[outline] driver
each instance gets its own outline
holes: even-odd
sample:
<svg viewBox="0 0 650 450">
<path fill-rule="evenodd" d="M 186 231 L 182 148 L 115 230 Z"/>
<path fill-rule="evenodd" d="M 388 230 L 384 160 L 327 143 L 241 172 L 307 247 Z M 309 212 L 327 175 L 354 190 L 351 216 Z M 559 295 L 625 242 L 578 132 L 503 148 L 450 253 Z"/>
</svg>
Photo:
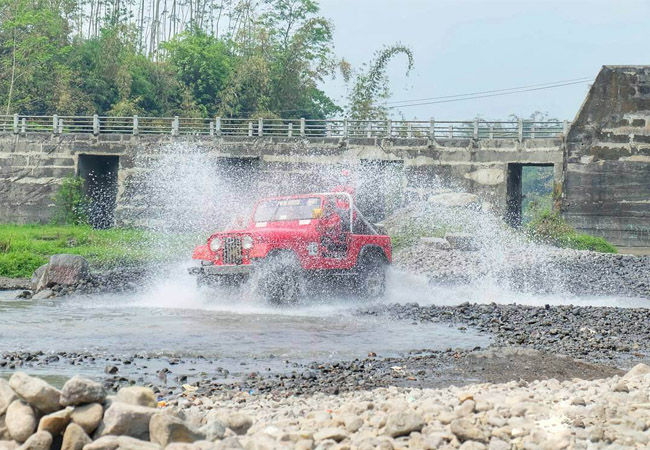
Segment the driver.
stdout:
<svg viewBox="0 0 650 450">
<path fill-rule="evenodd" d="M 322 236 L 322 242 L 325 247 L 331 250 L 335 250 L 342 245 L 342 228 L 340 215 L 336 212 L 334 202 L 332 199 L 327 199 L 323 209 L 323 215 L 321 219 L 318 223 L 318 229 Z"/>
</svg>

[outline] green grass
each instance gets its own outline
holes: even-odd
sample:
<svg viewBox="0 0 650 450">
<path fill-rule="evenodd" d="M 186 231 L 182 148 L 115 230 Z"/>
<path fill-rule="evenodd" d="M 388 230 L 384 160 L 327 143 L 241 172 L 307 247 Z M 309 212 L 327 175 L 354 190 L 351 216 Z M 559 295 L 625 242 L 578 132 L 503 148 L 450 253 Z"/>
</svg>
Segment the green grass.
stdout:
<svg viewBox="0 0 650 450">
<path fill-rule="evenodd" d="M 391 242 L 393 251 L 397 251 L 401 249 L 409 247 L 415 244 L 423 237 L 444 237 L 447 232 L 459 231 L 448 226 L 437 224 L 410 221 L 391 233 Z"/>
<path fill-rule="evenodd" d="M 603 238 L 584 234 L 577 233 L 558 213 L 553 213 L 547 210 L 539 213 L 526 227 L 526 232 L 533 240 L 545 243 L 559 247 L 581 250 L 588 250 L 606 253 L 617 253 L 617 248 Z"/>
<path fill-rule="evenodd" d="M 11 277 L 30 277 L 34 270 L 43 264 L 47 263 L 51 255 L 62 253 L 77 254 L 86 258 L 93 269 L 107 269 L 120 266 L 142 264 L 147 262 L 164 260 L 171 255 L 180 255 L 191 252 L 192 244 L 201 240 L 196 236 L 169 235 L 142 230 L 124 229 L 95 230 L 88 226 L 20 225 L 0 225 L 0 276 Z"/>
</svg>

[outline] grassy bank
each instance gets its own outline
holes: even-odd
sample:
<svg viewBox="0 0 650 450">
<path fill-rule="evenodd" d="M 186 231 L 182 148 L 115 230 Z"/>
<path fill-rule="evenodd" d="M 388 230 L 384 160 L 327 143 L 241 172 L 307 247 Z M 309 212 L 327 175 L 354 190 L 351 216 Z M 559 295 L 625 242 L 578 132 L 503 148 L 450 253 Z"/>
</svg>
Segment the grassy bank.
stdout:
<svg viewBox="0 0 650 450">
<path fill-rule="evenodd" d="M 588 250 L 605 253 L 618 253 L 617 248 L 602 237 L 596 237 L 591 235 L 579 233 L 574 229 L 557 213 L 553 213 L 548 210 L 537 215 L 526 227 L 526 232 L 533 240 L 564 248 L 570 248 L 578 250 Z"/>
<path fill-rule="evenodd" d="M 142 230 L 120 229 L 96 230 L 88 226 L 15 225 L 0 225 L 0 276 L 11 277 L 29 277 L 36 268 L 48 261 L 51 255 L 61 253 L 77 254 L 85 257 L 94 269 L 107 269 L 120 266 L 164 260 L 174 255 L 179 255 L 190 251 L 192 243 L 198 241 L 196 236 L 165 235 Z"/>
</svg>

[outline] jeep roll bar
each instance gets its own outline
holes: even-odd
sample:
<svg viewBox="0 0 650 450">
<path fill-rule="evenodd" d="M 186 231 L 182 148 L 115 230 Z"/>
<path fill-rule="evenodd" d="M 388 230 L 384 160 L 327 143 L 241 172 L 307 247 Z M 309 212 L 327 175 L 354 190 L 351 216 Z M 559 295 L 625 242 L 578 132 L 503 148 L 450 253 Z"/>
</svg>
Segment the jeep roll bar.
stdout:
<svg viewBox="0 0 650 450">
<path fill-rule="evenodd" d="M 352 197 L 349 193 L 345 192 L 331 192 L 327 193 L 318 193 L 313 195 L 328 197 L 343 197 L 347 199 L 350 206 L 349 228 L 349 232 L 353 234 L 354 212 L 356 212 L 359 220 L 360 220 L 371 230 L 372 234 L 378 235 L 379 234 L 371 223 L 367 221 L 361 212 L 357 209 L 355 205 Z"/>
</svg>

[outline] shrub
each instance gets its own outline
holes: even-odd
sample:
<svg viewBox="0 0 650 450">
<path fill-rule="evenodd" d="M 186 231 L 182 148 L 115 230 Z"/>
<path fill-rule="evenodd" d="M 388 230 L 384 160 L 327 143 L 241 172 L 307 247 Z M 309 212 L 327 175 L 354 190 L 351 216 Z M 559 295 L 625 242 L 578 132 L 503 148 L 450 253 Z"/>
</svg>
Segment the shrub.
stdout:
<svg viewBox="0 0 650 450">
<path fill-rule="evenodd" d="M 526 232 L 533 240 L 563 248 L 571 248 L 579 250 L 588 250 L 606 253 L 617 253 L 617 248 L 603 238 L 584 234 L 577 233 L 557 212 L 552 212 L 547 210 L 538 214 L 526 227 Z"/>
<path fill-rule="evenodd" d="M 70 177 L 65 178 L 62 183 L 54 198 L 55 207 L 55 211 L 52 223 L 59 225 L 83 225 L 88 223 L 88 214 L 89 200 L 83 191 L 83 186 L 84 180 L 80 177 Z"/>
</svg>

